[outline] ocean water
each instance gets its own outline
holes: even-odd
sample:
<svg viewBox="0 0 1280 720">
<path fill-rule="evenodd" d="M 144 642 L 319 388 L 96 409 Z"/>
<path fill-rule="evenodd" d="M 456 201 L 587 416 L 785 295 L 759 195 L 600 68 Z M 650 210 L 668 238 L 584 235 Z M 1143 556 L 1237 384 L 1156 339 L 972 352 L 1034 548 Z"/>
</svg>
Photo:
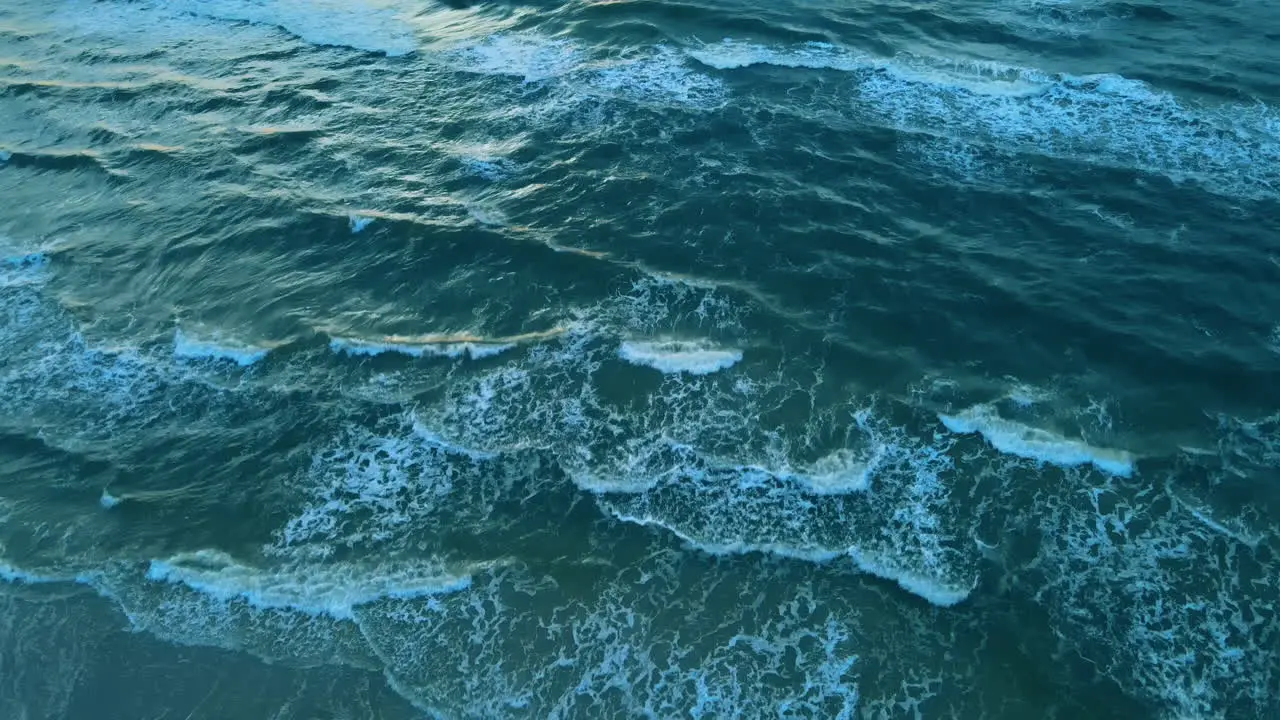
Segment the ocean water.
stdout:
<svg viewBox="0 0 1280 720">
<path fill-rule="evenodd" d="M 966 0 L 854 3 L 835 0 L 5 0 L 0 18 L 0 719 L 275 718 L 993 718 L 1237 719 L 1280 718 L 1280 8 L 1260 0 Z"/>
</svg>

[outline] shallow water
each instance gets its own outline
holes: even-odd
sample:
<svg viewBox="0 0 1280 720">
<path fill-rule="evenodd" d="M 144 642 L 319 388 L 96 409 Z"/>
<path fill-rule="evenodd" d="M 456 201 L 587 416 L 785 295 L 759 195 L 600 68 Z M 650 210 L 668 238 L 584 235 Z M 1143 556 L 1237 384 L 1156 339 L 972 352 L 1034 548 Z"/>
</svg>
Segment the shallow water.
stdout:
<svg viewBox="0 0 1280 720">
<path fill-rule="evenodd" d="M 1069 0 L 857 4 L 834 2 L 431 2 L 427 0 L 57 0 L 0 5 L 0 558 L 0 715 L 7 718 L 844 717 L 1270 718 L 1280 715 L 1276 553 L 1280 543 L 1280 11 L 1262 2 L 1144 4 Z"/>
</svg>

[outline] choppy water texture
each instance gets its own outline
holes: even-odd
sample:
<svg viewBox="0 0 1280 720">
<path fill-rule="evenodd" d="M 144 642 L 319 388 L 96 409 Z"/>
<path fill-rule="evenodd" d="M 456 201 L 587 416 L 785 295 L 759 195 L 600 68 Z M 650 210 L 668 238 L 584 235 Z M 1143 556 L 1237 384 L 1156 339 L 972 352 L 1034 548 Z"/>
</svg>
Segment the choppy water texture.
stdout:
<svg viewBox="0 0 1280 720">
<path fill-rule="evenodd" d="M 0 11 L 0 718 L 1278 718 L 1280 710 L 1280 12 L 1269 2 L 976 0 L 948 2 L 728 1 L 430 2 L 426 0 L 9 0 Z"/>
</svg>

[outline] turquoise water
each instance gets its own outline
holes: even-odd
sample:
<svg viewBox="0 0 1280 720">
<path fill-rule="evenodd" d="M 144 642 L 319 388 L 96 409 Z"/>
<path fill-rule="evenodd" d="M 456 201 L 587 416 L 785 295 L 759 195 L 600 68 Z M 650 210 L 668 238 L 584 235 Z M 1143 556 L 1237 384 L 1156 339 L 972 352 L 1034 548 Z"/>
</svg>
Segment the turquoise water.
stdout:
<svg viewBox="0 0 1280 720">
<path fill-rule="evenodd" d="M 432 2 L 428 0 L 9 0 L 0 13 L 0 718 L 1272 718 L 1280 713 L 1280 113 L 1280 11 L 1263 2 L 956 1 L 952 2 Z"/>
</svg>

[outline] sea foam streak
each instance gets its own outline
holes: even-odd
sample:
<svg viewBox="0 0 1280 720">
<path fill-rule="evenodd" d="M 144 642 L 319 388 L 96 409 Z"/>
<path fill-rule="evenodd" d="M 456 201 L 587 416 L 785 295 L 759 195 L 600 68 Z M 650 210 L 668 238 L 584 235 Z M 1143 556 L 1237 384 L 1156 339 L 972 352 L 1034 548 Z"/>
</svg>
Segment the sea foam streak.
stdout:
<svg viewBox="0 0 1280 720">
<path fill-rule="evenodd" d="M 980 433 L 990 445 L 1001 452 L 1046 463 L 1063 466 L 1075 466 L 1089 464 L 1114 475 L 1125 477 L 1132 474 L 1134 467 L 1132 455 L 1126 451 L 1093 447 L 1083 441 L 1070 439 L 1047 431 L 1000 417 L 992 406 L 978 405 L 952 415 L 939 414 L 939 420 L 952 432 L 963 434 Z"/>
<path fill-rule="evenodd" d="M 247 367 L 266 357 L 269 351 L 263 348 L 237 344 L 227 344 L 190 337 L 180 329 L 175 332 L 174 345 L 174 353 L 176 357 L 193 360 L 220 360 L 233 362 L 242 367 Z"/>
<path fill-rule="evenodd" d="M 624 341 L 619 348 L 619 357 L 632 364 L 651 367 L 665 374 L 684 373 L 695 375 L 705 375 L 732 367 L 743 358 L 742 350 L 730 348 L 720 348 L 703 341 L 659 340 L 655 341 Z"/>
</svg>

